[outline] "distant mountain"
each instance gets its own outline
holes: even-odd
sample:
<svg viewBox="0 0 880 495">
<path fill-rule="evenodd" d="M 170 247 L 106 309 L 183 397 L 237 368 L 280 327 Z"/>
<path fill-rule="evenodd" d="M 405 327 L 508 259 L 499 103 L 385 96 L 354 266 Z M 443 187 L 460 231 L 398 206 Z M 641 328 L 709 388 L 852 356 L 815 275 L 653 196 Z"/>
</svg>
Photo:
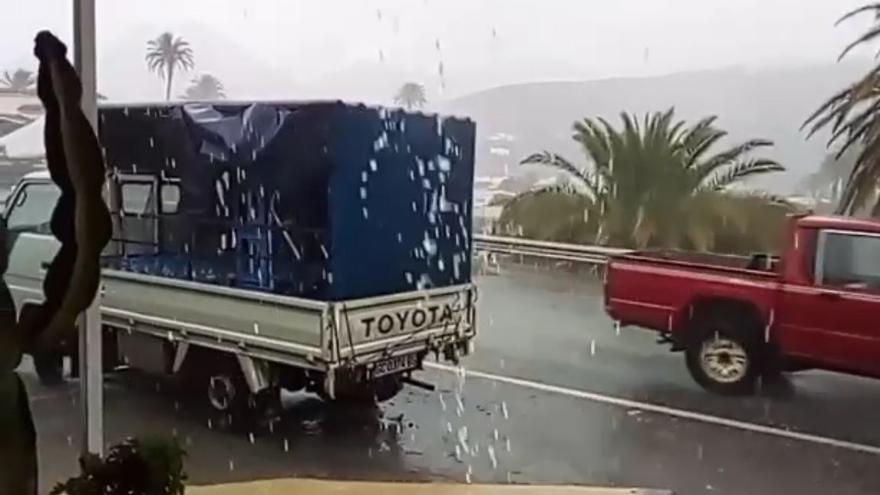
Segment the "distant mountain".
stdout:
<svg viewBox="0 0 880 495">
<path fill-rule="evenodd" d="M 867 63 L 843 63 L 832 65 L 755 70 L 733 69 L 680 73 L 660 77 L 628 78 L 587 81 L 529 83 L 499 87 L 471 94 L 446 102 L 440 111 L 470 117 L 476 120 L 478 131 L 477 168 L 480 175 L 504 174 L 505 163 L 513 169 L 521 158 L 532 152 L 545 149 L 560 153 L 583 165 L 584 158 L 570 138 L 573 121 L 586 117 L 600 116 L 617 123 L 621 111 L 641 113 L 675 107 L 679 116 L 689 120 L 711 115 L 719 116 L 718 125 L 730 132 L 729 142 L 759 137 L 773 140 L 777 145 L 768 155 L 781 161 L 789 170 L 785 173 L 765 178 L 756 186 L 780 193 L 792 192 L 798 180 L 817 169 L 825 153 L 825 136 L 817 136 L 808 141 L 799 126 L 826 98 L 865 71 Z M 514 141 L 492 142 L 489 137 L 512 134 Z"/>
</svg>

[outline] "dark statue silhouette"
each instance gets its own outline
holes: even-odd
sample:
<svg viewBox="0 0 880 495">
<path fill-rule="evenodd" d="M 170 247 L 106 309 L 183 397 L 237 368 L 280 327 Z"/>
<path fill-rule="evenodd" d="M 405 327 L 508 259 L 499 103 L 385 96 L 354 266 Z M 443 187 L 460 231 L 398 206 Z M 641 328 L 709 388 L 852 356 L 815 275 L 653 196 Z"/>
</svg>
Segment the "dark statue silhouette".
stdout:
<svg viewBox="0 0 880 495">
<path fill-rule="evenodd" d="M 51 33 L 44 31 L 37 34 L 34 52 L 39 61 L 37 92 L 46 112 L 44 138 L 47 164 L 52 179 L 62 192 L 51 219 L 52 232 L 62 245 L 48 268 L 43 286 L 45 301 L 42 305 L 27 307 L 16 323 L 16 311 L 6 283 L 0 279 L 0 405 L 0 483 L 0 493 L 12 495 L 37 493 L 36 437 L 25 388 L 15 371 L 24 352 L 52 349 L 60 340 L 74 336 L 77 316 L 89 306 L 97 291 L 100 281 L 100 254 L 111 236 L 111 222 L 108 210 L 101 196 L 105 172 L 97 137 L 80 107 L 83 86 L 66 57 L 67 47 Z M 9 256 L 4 227 L 4 250 L 0 256 L 0 269 L 5 273 Z"/>
</svg>

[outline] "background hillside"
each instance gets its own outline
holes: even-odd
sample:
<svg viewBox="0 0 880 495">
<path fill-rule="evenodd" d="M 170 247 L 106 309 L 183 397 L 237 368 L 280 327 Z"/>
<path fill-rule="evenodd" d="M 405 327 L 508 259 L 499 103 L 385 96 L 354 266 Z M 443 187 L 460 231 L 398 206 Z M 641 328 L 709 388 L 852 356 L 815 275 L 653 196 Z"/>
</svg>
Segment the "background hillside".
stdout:
<svg viewBox="0 0 880 495">
<path fill-rule="evenodd" d="M 784 193 L 794 190 L 797 182 L 818 167 L 826 151 L 824 135 L 807 141 L 800 127 L 807 116 L 835 91 L 849 83 L 866 68 L 861 63 L 824 65 L 760 70 L 730 69 L 681 73 L 658 77 L 626 78 L 586 81 L 529 83 L 499 87 L 456 98 L 443 104 L 440 111 L 473 117 L 479 126 L 478 163 L 480 175 L 501 175 L 506 162 L 512 171 L 522 157 L 534 151 L 546 149 L 558 152 L 581 164 L 584 160 L 570 137 L 571 124 L 576 120 L 588 116 L 600 116 L 617 123 L 620 111 L 640 113 L 665 109 L 673 105 L 682 118 L 695 119 L 708 115 L 718 115 L 718 126 L 729 131 L 731 140 L 743 140 L 754 137 L 771 139 L 777 144 L 770 156 L 779 160 L 788 168 L 788 172 L 765 178 L 757 186 Z M 491 143 L 488 138 L 498 133 L 512 134 L 515 141 L 504 145 L 511 151 L 508 157 L 490 153 Z"/>
</svg>

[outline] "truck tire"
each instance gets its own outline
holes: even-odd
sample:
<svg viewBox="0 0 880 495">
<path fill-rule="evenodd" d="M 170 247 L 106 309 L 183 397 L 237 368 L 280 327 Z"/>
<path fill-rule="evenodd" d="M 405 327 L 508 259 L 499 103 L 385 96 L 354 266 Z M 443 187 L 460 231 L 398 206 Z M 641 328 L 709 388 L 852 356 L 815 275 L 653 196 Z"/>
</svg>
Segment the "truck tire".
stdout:
<svg viewBox="0 0 880 495">
<path fill-rule="evenodd" d="M 211 411 L 219 415 L 227 415 L 238 416 L 246 410 L 250 401 L 251 395 L 244 377 L 236 360 L 233 356 L 204 349 L 193 349 L 187 357 L 182 370 L 181 377 L 187 390 Z"/>
<path fill-rule="evenodd" d="M 58 386 L 64 383 L 63 370 L 63 353 L 55 351 L 45 351 L 41 350 L 32 354 L 35 370 L 42 385 L 47 386 Z"/>
<path fill-rule="evenodd" d="M 761 339 L 761 333 L 750 325 L 748 319 L 728 312 L 713 312 L 696 318 L 688 337 L 685 351 L 687 368 L 694 379 L 704 389 L 718 394 L 733 396 L 749 395 L 754 393 L 757 379 L 764 367 L 764 345 Z"/>
</svg>

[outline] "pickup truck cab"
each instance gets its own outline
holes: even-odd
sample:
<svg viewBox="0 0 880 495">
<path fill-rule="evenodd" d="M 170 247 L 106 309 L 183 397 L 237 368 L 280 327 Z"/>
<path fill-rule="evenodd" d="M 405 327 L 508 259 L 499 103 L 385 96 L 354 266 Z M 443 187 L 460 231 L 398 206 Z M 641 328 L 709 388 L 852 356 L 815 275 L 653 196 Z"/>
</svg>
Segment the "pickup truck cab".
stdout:
<svg viewBox="0 0 880 495">
<path fill-rule="evenodd" d="M 880 378 L 880 222 L 851 218 L 807 215 L 791 217 L 785 236 L 785 247 L 780 256 L 762 255 L 747 257 L 661 251 L 635 251 L 610 257 L 605 276 L 605 308 L 610 317 L 622 325 L 632 325 L 656 331 L 676 350 L 684 351 L 689 372 L 699 384 L 710 391 L 731 395 L 752 393 L 758 377 L 777 372 L 815 368 Z"/>
</svg>

